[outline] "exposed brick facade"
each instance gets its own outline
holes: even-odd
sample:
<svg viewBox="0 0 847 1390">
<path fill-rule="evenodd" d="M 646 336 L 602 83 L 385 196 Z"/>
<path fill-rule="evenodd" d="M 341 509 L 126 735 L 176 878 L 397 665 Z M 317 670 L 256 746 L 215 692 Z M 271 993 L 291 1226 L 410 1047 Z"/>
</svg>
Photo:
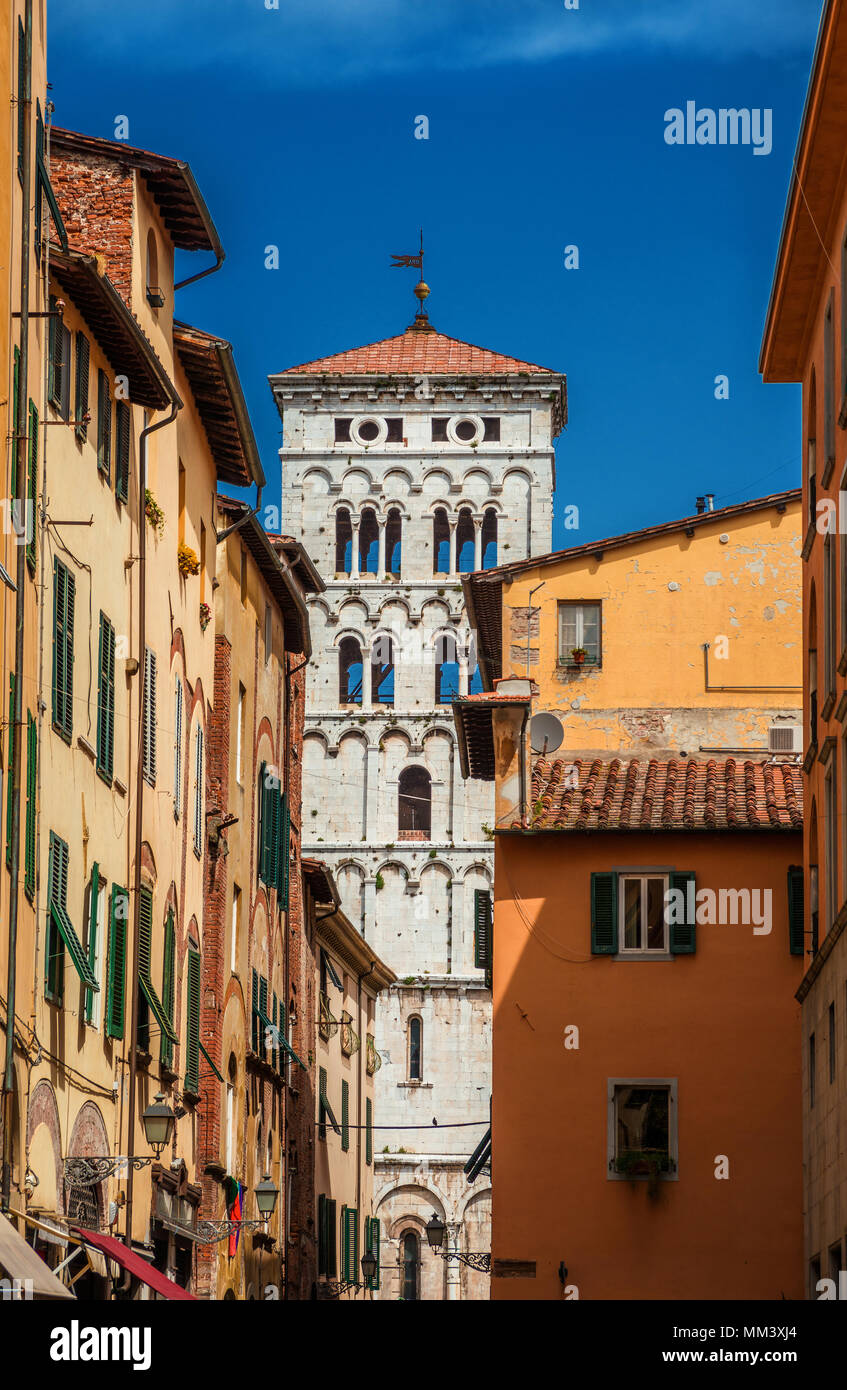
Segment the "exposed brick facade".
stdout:
<svg viewBox="0 0 847 1390">
<path fill-rule="evenodd" d="M 70 242 L 74 248 L 102 258 L 106 272 L 127 302 L 131 302 L 132 244 L 134 221 L 133 194 L 134 175 L 132 169 L 113 161 L 93 156 L 70 158 L 55 152 L 51 160 L 51 179 Z"/>
</svg>

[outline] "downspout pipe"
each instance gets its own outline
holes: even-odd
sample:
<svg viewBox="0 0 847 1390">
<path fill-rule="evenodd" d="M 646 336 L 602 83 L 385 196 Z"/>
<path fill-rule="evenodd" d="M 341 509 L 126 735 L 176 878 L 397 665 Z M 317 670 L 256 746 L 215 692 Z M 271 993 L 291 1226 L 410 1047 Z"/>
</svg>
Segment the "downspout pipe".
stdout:
<svg viewBox="0 0 847 1390">
<path fill-rule="evenodd" d="M 362 1214 L 361 1196 L 362 1186 L 362 1134 L 363 1050 L 361 1046 L 362 1030 L 362 1013 L 361 990 L 362 981 L 374 973 L 375 961 L 371 960 L 369 967 L 357 976 L 357 1031 L 360 1038 L 357 1086 L 357 1161 L 356 1184 L 356 1203 L 357 1219 L 361 1224 Z M 358 1271 L 353 1276 L 358 1279 Z"/>
<path fill-rule="evenodd" d="M 216 273 L 222 266 L 225 259 L 225 253 L 222 247 L 218 247 L 216 254 L 216 261 L 214 265 L 179 282 L 174 284 L 174 291 L 178 290 Z"/>
<path fill-rule="evenodd" d="M 13 785 L 10 836 L 11 845 L 6 1027 L 3 1087 L 3 1130 L 2 1183 L 0 1187 L 0 1209 L 7 1211 L 10 1205 L 13 1149 L 12 1134 L 15 1083 L 14 1060 L 20 847 L 21 727 L 23 702 L 24 628 L 26 597 L 26 547 L 17 534 L 14 662 L 15 684 L 13 725 L 9 732 Z M 17 480 L 17 517 L 24 518 L 28 491 L 27 468 L 27 445 L 29 440 L 28 385 L 31 224 L 32 138 L 31 123 L 32 95 L 32 0 L 25 0 L 23 91 L 17 95 L 23 106 L 23 146 L 21 154 L 22 191 L 21 211 L 20 324 L 18 386 L 16 403 L 17 425 L 14 443 Z"/>
<path fill-rule="evenodd" d="M 134 1143 L 136 1115 L 138 992 L 139 934 L 144 785 L 143 760 L 140 747 L 146 712 L 145 708 L 144 653 L 146 642 L 146 531 L 145 494 L 147 474 L 147 440 L 150 435 L 174 422 L 183 403 L 174 392 L 169 414 L 161 420 L 144 427 L 139 436 L 139 669 L 141 677 L 139 684 L 139 746 L 136 750 L 135 831 L 133 885 L 133 935 L 130 978 L 132 995 L 130 1037 L 127 1154 L 131 1156 Z M 128 1249 L 132 1249 L 133 1166 L 128 1164 L 126 1212 L 125 1243 Z M 128 1287 L 129 1277 L 128 1273 L 124 1284 Z"/>
</svg>

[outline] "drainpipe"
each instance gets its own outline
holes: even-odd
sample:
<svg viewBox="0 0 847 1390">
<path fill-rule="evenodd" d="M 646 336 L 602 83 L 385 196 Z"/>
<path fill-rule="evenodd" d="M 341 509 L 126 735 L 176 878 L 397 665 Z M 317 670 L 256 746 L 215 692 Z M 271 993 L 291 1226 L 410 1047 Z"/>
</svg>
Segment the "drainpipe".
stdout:
<svg viewBox="0 0 847 1390">
<path fill-rule="evenodd" d="M 14 668 L 15 676 L 14 717 L 9 736 L 13 783 L 12 812 L 10 833 L 11 845 L 7 996 L 3 1105 L 2 1187 L 0 1191 L 0 1208 L 8 1210 L 11 1195 L 13 1102 L 15 1081 L 14 1064 L 19 877 L 21 737 L 24 649 L 24 624 L 26 593 L 26 549 L 17 535 Z M 17 430 L 14 443 L 16 464 L 18 520 L 24 517 L 28 491 L 26 454 L 29 434 L 28 397 L 28 359 L 31 229 L 31 202 L 30 193 L 32 166 L 31 134 L 32 34 L 32 0 L 25 0 L 25 28 L 23 90 L 18 95 L 24 111 L 22 164 L 19 371 L 17 397 Z"/>
<path fill-rule="evenodd" d="M 527 782 L 526 771 L 526 732 L 530 711 L 530 706 L 525 706 L 523 712 L 519 744 L 520 768 L 520 780 L 519 784 L 520 796 L 520 816 L 522 828 L 528 828 Z"/>
<path fill-rule="evenodd" d="M 130 1039 L 127 1153 L 131 1156 L 135 1133 L 136 1105 L 138 996 L 138 961 L 141 873 L 141 854 L 143 839 L 143 801 L 144 791 L 143 760 L 140 747 L 145 715 L 144 655 L 146 639 L 146 529 L 145 496 L 147 469 L 147 436 L 172 423 L 182 407 L 182 401 L 174 393 L 169 414 L 163 419 L 142 429 L 139 438 L 139 557 L 139 746 L 136 750 L 136 804 L 133 887 L 133 939 L 130 978 L 132 994 Z M 128 1164 L 125 1240 L 128 1250 L 132 1249 L 133 1166 Z M 128 1272 L 123 1285 L 127 1287 L 130 1277 Z"/>
<path fill-rule="evenodd" d="M 361 1224 L 362 1214 L 361 1198 L 362 1180 L 362 1103 L 363 1081 L 362 1071 L 363 1057 L 363 1050 L 361 1046 L 362 1030 L 362 1019 L 361 986 L 362 980 L 373 973 L 375 966 L 375 961 L 371 960 L 369 968 L 357 976 L 357 1029 L 360 1041 L 358 1052 L 359 1058 L 357 1084 L 357 1163 L 356 1186 L 356 1203 L 357 1219 Z M 358 1279 L 359 1275 L 357 1271 L 353 1276 Z"/>
<path fill-rule="evenodd" d="M 293 1189 L 293 1177 L 288 1168 L 288 1099 L 287 1088 L 283 1089 L 284 1100 L 280 1144 L 280 1192 L 285 1202 L 283 1228 L 285 1244 L 283 1254 L 283 1300 L 289 1301 L 291 1260 L 289 1256 L 288 1239 L 290 1227 L 290 1211 Z M 285 791 L 288 796 L 290 787 L 291 749 L 292 742 L 291 721 L 291 679 L 306 665 L 308 658 L 293 668 L 288 667 L 288 653 L 284 653 L 284 697 L 285 701 L 283 750 L 285 777 Z M 285 916 L 283 967 L 285 1017 L 289 1019 L 290 997 L 290 907 L 292 890 L 289 864 L 289 904 Z M 248 520 L 251 513 L 230 529 L 234 530 Z M 259 489 L 256 511 L 261 500 L 261 489 Z M 300 1263 L 298 1259 L 297 1271 L 300 1276 Z M 301 912 L 303 898 L 301 886 Z"/>
<path fill-rule="evenodd" d="M 174 284 L 174 292 L 184 287 L 207 277 L 217 272 L 221 267 L 225 258 L 225 253 L 221 247 L 219 247 L 216 254 L 216 260 L 215 264 L 208 268 Z"/>
</svg>

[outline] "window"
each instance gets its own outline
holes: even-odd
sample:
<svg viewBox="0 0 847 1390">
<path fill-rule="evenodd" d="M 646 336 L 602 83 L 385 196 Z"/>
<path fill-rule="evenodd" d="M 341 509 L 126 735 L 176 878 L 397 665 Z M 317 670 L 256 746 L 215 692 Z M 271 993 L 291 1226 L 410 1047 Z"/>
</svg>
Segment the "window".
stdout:
<svg viewBox="0 0 847 1390">
<path fill-rule="evenodd" d="M 113 776 L 114 746 L 115 686 L 114 670 L 115 636 L 113 625 L 101 611 L 100 616 L 98 679 L 97 746 L 97 771 L 110 784 Z"/>
<path fill-rule="evenodd" d="M 834 293 L 831 289 L 827 304 L 824 326 L 824 440 L 825 448 L 824 471 L 822 481 L 825 486 L 831 469 L 835 461 L 835 387 L 834 364 L 834 325 L 833 321 L 834 301 Z"/>
<path fill-rule="evenodd" d="M 473 417 L 442 417 L 436 416 L 431 419 L 431 437 L 433 442 L 448 442 L 451 437 L 449 427 L 452 421 L 455 439 L 463 443 L 479 442 L 480 437 L 486 441 L 500 442 L 500 417 L 483 417 L 481 432 Z"/>
<path fill-rule="evenodd" d="M 694 872 L 675 870 L 665 874 L 593 873 L 591 877 L 591 954 L 631 955 L 658 954 L 693 954 L 696 950 L 696 885 Z"/>
<path fill-rule="evenodd" d="M 127 928 L 129 905 L 129 898 L 127 890 L 114 884 L 112 889 L 108 957 L 106 1032 L 111 1039 L 122 1039 L 124 1035 L 125 990 L 127 942 Z"/>
<path fill-rule="evenodd" d="M 826 902 L 825 909 L 826 932 L 831 929 L 837 914 L 838 823 L 837 814 L 837 801 L 836 762 L 833 756 L 825 775 L 825 805 L 826 823 L 825 828 L 826 842 L 825 857 L 826 879 Z"/>
<path fill-rule="evenodd" d="M 333 1112 L 327 1094 L 327 1071 L 322 1066 L 319 1070 L 318 1117 L 318 1138 L 326 1140 L 326 1125 L 328 1120 L 336 1134 L 340 1135 L 341 1131 Z"/>
<path fill-rule="evenodd" d="M 342 1079 L 341 1086 L 341 1145 L 342 1151 L 348 1151 L 350 1146 L 349 1129 L 349 1084 L 346 1080 Z"/>
<path fill-rule="evenodd" d="M 225 1136 L 225 1163 L 227 1174 L 231 1174 L 233 1170 L 235 1114 L 235 1094 L 237 1079 L 237 1067 L 235 1057 L 231 1055 L 229 1063 L 226 1087 Z"/>
<path fill-rule="evenodd" d="M 12 857 L 12 824 L 14 793 L 14 759 L 12 755 L 12 743 L 16 718 L 16 681 L 14 670 L 9 676 L 9 755 L 7 763 L 6 788 L 6 860 L 7 866 L 11 867 Z"/>
<path fill-rule="evenodd" d="M 149 648 L 145 648 L 144 661 L 144 706 L 143 729 L 143 777 L 151 786 L 155 786 L 157 765 L 157 665 L 155 653 Z"/>
<path fill-rule="evenodd" d="M 361 1274 L 359 1267 L 358 1212 L 356 1208 L 342 1207 L 341 1221 L 342 1239 L 342 1279 L 348 1281 L 359 1281 Z"/>
<path fill-rule="evenodd" d="M 559 662 L 565 664 L 573 664 L 573 650 L 585 650 L 585 664 L 599 667 L 602 663 L 601 632 L 601 604 L 597 602 L 564 602 L 559 604 Z"/>
<path fill-rule="evenodd" d="M 448 575 L 451 571 L 451 552 L 450 527 L 447 511 L 443 508 L 436 508 L 433 518 L 433 573 Z"/>
<path fill-rule="evenodd" d="M 238 884 L 233 884 L 233 893 L 231 933 L 231 973 L 236 974 L 238 970 L 240 952 L 241 930 L 242 898 L 241 890 Z"/>
<path fill-rule="evenodd" d="M 366 1217 L 364 1225 L 365 1247 L 366 1252 L 373 1254 L 376 1264 L 374 1274 L 366 1279 L 366 1288 L 376 1291 L 380 1286 L 380 1222 L 378 1218 L 370 1218 Z"/>
<path fill-rule="evenodd" d="M 391 508 L 388 513 L 385 530 L 385 564 L 387 573 L 397 578 L 401 577 L 402 553 L 402 517 L 398 508 Z"/>
<path fill-rule="evenodd" d="M 485 969 L 488 977 L 490 976 L 493 954 L 493 915 L 491 894 L 486 890 L 474 890 L 474 963 L 476 968 Z"/>
<path fill-rule="evenodd" d="M 199 1043 L 200 1009 L 201 959 L 198 949 L 190 944 L 187 955 L 187 1005 L 185 1090 L 194 1095 L 199 1094 Z"/>
<path fill-rule="evenodd" d="M 809 1093 L 809 1100 L 810 1108 L 814 1108 L 816 1096 L 816 1042 L 815 1033 L 813 1032 L 809 1035 L 808 1044 Z"/>
<path fill-rule="evenodd" d="M 258 878 L 269 887 L 276 886 L 279 908 L 286 907 L 288 902 L 290 816 L 287 796 L 281 792 L 277 771 L 263 762 L 260 766 L 257 790 L 258 812 Z"/>
<path fill-rule="evenodd" d="M 269 663 L 272 651 L 272 612 L 270 604 L 266 602 L 264 616 L 264 656 L 265 666 Z"/>
<path fill-rule="evenodd" d="M 431 839 L 431 776 L 425 768 L 415 766 L 402 769 L 398 781 L 398 837 L 402 840 L 418 840 L 425 841 Z"/>
<path fill-rule="evenodd" d="M 73 574 L 59 559 L 54 558 L 54 612 L 52 696 L 53 710 L 52 719 L 54 728 L 70 743 L 73 729 L 73 688 L 75 581 Z"/>
<path fill-rule="evenodd" d="M 836 1018 L 835 1003 L 831 1002 L 828 1009 L 828 1039 L 829 1061 L 829 1080 L 830 1084 L 834 1083 L 836 1072 Z"/>
<path fill-rule="evenodd" d="M 193 845 L 195 855 L 201 858 L 203 847 L 203 805 L 204 783 L 204 735 L 202 727 L 198 725 L 195 734 L 195 779 L 194 802 L 194 822 Z"/>
<path fill-rule="evenodd" d="M 340 507 L 335 513 L 336 539 L 335 572 L 347 575 L 351 574 L 352 556 L 352 525 L 349 510 Z"/>
<path fill-rule="evenodd" d="M 318 1275 L 325 1275 L 329 1280 L 337 1277 L 336 1202 L 322 1194 L 318 1198 Z"/>
<path fill-rule="evenodd" d="M 393 644 L 392 637 L 380 632 L 374 639 L 371 648 L 371 696 L 374 703 L 389 705 L 394 705 L 394 675 Z"/>
<path fill-rule="evenodd" d="M 675 1175 L 677 1166 L 676 1102 L 676 1080 L 618 1080 L 608 1082 L 609 1121 L 608 1126 L 608 1177 L 614 1178 L 650 1180 Z"/>
<path fill-rule="evenodd" d="M 804 931 L 804 878 L 802 866 L 790 866 L 788 870 L 789 949 L 791 954 L 803 956 L 805 950 Z"/>
<path fill-rule="evenodd" d="M 34 403 L 30 399 L 29 406 L 29 434 L 27 456 L 28 461 L 27 480 L 27 505 L 25 510 L 26 560 L 31 574 L 35 573 L 37 548 L 37 481 L 38 459 L 39 417 Z"/>
<path fill-rule="evenodd" d="M 418 1016 L 411 1016 L 407 1024 L 408 1054 L 407 1080 L 411 1082 L 420 1082 L 422 1078 L 422 1019 Z"/>
<path fill-rule="evenodd" d="M 366 1097 L 365 1106 L 365 1117 L 366 1121 L 365 1132 L 366 1141 L 365 1152 L 365 1158 L 366 1164 L 371 1164 L 373 1156 L 373 1103 L 370 1097 Z"/>
<path fill-rule="evenodd" d="M 151 1011 L 164 1038 L 174 1045 L 178 1043 L 178 1038 L 168 1013 L 154 986 L 152 979 L 153 951 L 153 897 L 151 889 L 143 884 L 139 896 L 138 978 L 139 982 L 139 1046 L 145 1051 L 149 1051 L 150 1031 L 149 1015 Z"/>
<path fill-rule="evenodd" d="M 86 440 L 89 415 L 90 346 L 87 337 L 79 330 L 76 335 L 75 403 L 75 435 L 81 441 Z"/>
<path fill-rule="evenodd" d="M 175 680 L 174 711 L 174 818 L 179 821 L 181 811 L 182 789 L 182 739 L 183 717 L 183 691 L 181 679 L 177 676 Z"/>
<path fill-rule="evenodd" d="M 476 568 L 475 551 L 475 528 L 473 516 L 469 509 L 463 508 L 459 513 L 456 536 L 457 567 L 458 573 L 470 573 Z"/>
<path fill-rule="evenodd" d="M 456 639 L 452 634 L 446 633 L 437 635 L 435 642 L 435 687 L 434 698 L 436 704 L 448 704 L 459 695 L 459 670 Z"/>
<path fill-rule="evenodd" d="M 34 897 L 36 882 L 37 785 L 37 766 L 38 762 L 37 735 L 37 724 L 31 712 L 28 711 L 27 722 L 26 804 L 25 809 L 25 832 L 24 883 L 25 891 L 30 901 Z"/>
<path fill-rule="evenodd" d="M 175 1028 L 175 1000 L 176 952 L 174 919 L 173 908 L 169 907 L 164 929 L 162 1002 L 166 1015 Z M 160 1042 L 160 1060 L 163 1066 L 169 1069 L 172 1067 L 174 1055 L 173 1044 L 163 1032 Z"/>
<path fill-rule="evenodd" d="M 110 383 L 105 373 L 99 368 L 98 373 L 97 460 L 98 470 L 109 480 L 111 475 L 111 434 L 112 420 Z"/>
<path fill-rule="evenodd" d="M 48 400 L 65 421 L 69 419 L 70 409 L 71 335 L 62 319 L 55 297 L 51 296 L 49 302 L 50 314 L 48 336 Z"/>
<path fill-rule="evenodd" d="M 243 785 L 243 739 L 246 693 L 245 687 L 239 681 L 238 692 L 236 742 L 236 779 L 239 785 Z"/>
<path fill-rule="evenodd" d="M 339 703 L 344 704 L 352 703 L 361 704 L 362 700 L 363 666 L 360 644 L 356 638 L 347 636 L 341 639 L 339 646 Z"/>
<path fill-rule="evenodd" d="M 359 529 L 359 568 L 361 574 L 378 574 L 379 564 L 379 528 L 375 512 L 372 508 L 365 508 L 361 513 Z"/>
<path fill-rule="evenodd" d="M 498 523 L 497 512 L 492 508 L 487 508 L 483 516 L 481 540 L 482 548 L 482 569 L 497 567 Z"/>
<path fill-rule="evenodd" d="M 412 1231 L 406 1231 L 400 1239 L 402 1297 L 404 1301 L 418 1301 L 419 1240 L 416 1233 Z"/>
<path fill-rule="evenodd" d="M 49 912 L 45 949 L 45 996 L 59 1004 L 63 999 L 65 950 L 86 990 L 99 991 L 100 986 L 90 967 L 88 957 L 68 915 L 67 904 L 69 865 L 68 845 L 51 831 L 49 846 L 48 907 Z"/>
<path fill-rule="evenodd" d="M 834 538 L 832 534 L 827 534 L 824 541 L 823 552 L 823 597 L 824 619 L 824 678 L 826 696 L 835 694 L 835 682 L 837 602 L 837 583 L 834 548 Z"/>
<path fill-rule="evenodd" d="M 102 956 L 105 922 L 106 889 L 99 872 L 99 865 L 96 861 L 92 867 L 92 874 L 89 888 L 86 918 L 87 928 L 86 953 L 91 972 L 99 987 L 102 977 Z M 86 1022 L 98 1030 L 101 1022 L 101 1007 L 102 993 L 86 990 L 83 1009 Z"/>
<path fill-rule="evenodd" d="M 125 503 L 128 501 L 129 487 L 131 433 L 131 413 L 129 404 L 125 401 L 118 400 L 115 407 L 115 424 L 116 438 L 115 461 L 115 491 L 117 499 Z"/>
</svg>

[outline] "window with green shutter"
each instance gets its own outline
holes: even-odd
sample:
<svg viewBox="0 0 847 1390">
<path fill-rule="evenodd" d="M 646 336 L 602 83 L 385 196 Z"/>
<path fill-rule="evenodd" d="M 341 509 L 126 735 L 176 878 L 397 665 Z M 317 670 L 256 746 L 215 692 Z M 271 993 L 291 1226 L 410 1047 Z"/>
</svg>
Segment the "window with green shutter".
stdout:
<svg viewBox="0 0 847 1390">
<path fill-rule="evenodd" d="M 274 1070 L 279 1070 L 280 1051 L 279 1039 L 282 1028 L 282 1012 L 279 1008 L 277 995 L 273 991 L 272 998 L 272 1006 L 271 1019 L 273 1026 L 272 1035 L 271 1060 Z"/>
<path fill-rule="evenodd" d="M 328 1279 L 337 1279 L 337 1202 L 333 1199 L 327 1198 L 326 1206 L 327 1214 L 327 1247 L 326 1274 Z"/>
<path fill-rule="evenodd" d="M 268 1009 L 268 981 L 260 975 L 259 980 L 259 1011 L 260 1019 L 259 1040 L 259 1055 L 263 1061 L 267 1060 L 268 1047 L 267 1042 L 267 1035 L 270 1025 Z"/>
<path fill-rule="evenodd" d="M 341 1224 L 342 1236 L 342 1280 L 359 1282 L 360 1275 L 359 1266 L 358 1209 L 344 1206 L 342 1210 Z"/>
<path fill-rule="evenodd" d="M 11 476 L 10 485 L 11 497 L 13 502 L 17 495 L 17 445 L 19 410 L 18 394 L 19 390 L 20 368 L 20 349 L 16 344 L 13 355 L 13 393 L 12 410 L 13 436 L 11 454 Z"/>
<path fill-rule="evenodd" d="M 287 794 L 283 794 L 279 799 L 278 818 L 277 871 L 276 877 L 278 897 L 278 906 L 280 910 L 287 910 L 289 905 L 290 851 L 290 811 Z"/>
<path fill-rule="evenodd" d="M 367 1279 L 366 1287 L 371 1290 L 378 1290 L 380 1286 L 380 1218 L 365 1218 L 365 1252 L 373 1253 L 376 1263 L 374 1274 Z"/>
<path fill-rule="evenodd" d="M 162 1003 L 171 1024 L 175 1026 L 175 977 L 176 971 L 174 918 L 171 906 L 166 919 L 164 937 Z M 174 1054 L 173 1043 L 162 1033 L 160 1045 L 160 1060 L 167 1069 L 172 1067 Z"/>
<path fill-rule="evenodd" d="M 199 1094 L 200 1003 L 201 973 L 201 957 L 197 950 L 189 946 L 187 958 L 187 993 L 186 1064 L 185 1089 L 192 1094 Z"/>
<path fill-rule="evenodd" d="M 63 1001 L 65 956 L 64 943 L 51 910 L 54 895 L 60 895 L 67 883 L 67 845 L 50 833 L 48 903 L 45 939 L 45 965 L 44 974 L 45 998 L 60 1005 Z"/>
<path fill-rule="evenodd" d="M 669 892 L 675 896 L 677 911 L 670 913 L 669 932 L 669 946 L 672 954 L 693 954 L 696 950 L 696 886 L 695 873 L 691 871 L 674 871 L 669 874 Z"/>
<path fill-rule="evenodd" d="M 279 781 L 275 769 L 263 762 L 260 766 L 257 793 L 259 817 L 258 842 L 258 878 L 269 887 L 277 884 L 280 826 L 280 806 Z"/>
<path fill-rule="evenodd" d="M 113 1039 L 124 1038 L 125 1012 L 126 966 L 129 908 L 129 896 L 125 888 L 115 885 L 112 889 L 108 954 L 107 983 L 106 1034 Z"/>
<path fill-rule="evenodd" d="M 31 712 L 28 712 L 27 735 L 27 765 L 25 827 L 24 883 L 26 895 L 31 899 L 34 895 L 36 882 L 36 823 L 37 759 L 37 724 Z"/>
<path fill-rule="evenodd" d="M 371 1164 L 373 1155 L 373 1107 L 372 1100 L 368 1097 L 366 1100 L 366 1151 L 365 1155 L 367 1164 Z"/>
<path fill-rule="evenodd" d="M 138 953 L 139 987 L 141 997 L 144 1003 L 153 1014 L 163 1035 L 173 1044 L 178 1043 L 178 1037 L 152 982 L 152 970 L 153 900 L 151 890 L 143 885 L 140 890 L 139 905 L 139 930 Z M 139 1037 L 140 1046 L 143 1040 Z M 149 1050 L 149 1046 L 145 1046 L 145 1050 Z"/>
<path fill-rule="evenodd" d="M 255 1055 L 259 1054 L 261 1031 L 261 1022 L 259 1012 L 259 979 L 258 972 L 254 969 L 252 973 L 251 1004 L 251 1049 Z"/>
<path fill-rule="evenodd" d="M 6 777 L 6 861 L 7 867 L 11 867 L 12 857 L 12 822 L 14 795 L 14 766 L 13 745 L 15 722 L 15 673 L 11 671 L 9 681 L 10 686 L 9 703 L 8 736 L 8 755 Z"/>
<path fill-rule="evenodd" d="M 342 1078 L 341 1087 L 341 1147 L 343 1151 L 348 1151 L 350 1146 L 349 1133 L 349 1085 L 347 1081 Z"/>
<path fill-rule="evenodd" d="M 195 759 L 194 834 L 193 845 L 194 853 L 198 858 L 202 857 L 203 845 L 203 809 L 204 787 L 204 732 L 202 727 L 198 725 L 195 732 Z"/>
<path fill-rule="evenodd" d="M 89 406 L 90 347 L 88 339 L 82 332 L 78 331 L 76 337 L 75 396 L 74 414 L 76 439 L 84 442 L 87 436 Z"/>
<path fill-rule="evenodd" d="M 318 1138 L 326 1140 L 326 1126 L 328 1120 L 336 1134 L 341 1134 L 341 1130 L 335 1117 L 327 1095 L 327 1071 L 322 1066 L 319 1070 L 318 1106 Z"/>
<path fill-rule="evenodd" d="M 115 432 L 116 436 L 115 457 L 115 496 L 124 503 L 128 502 L 130 460 L 131 430 L 131 413 L 129 404 L 125 401 L 117 401 L 115 409 Z"/>
<path fill-rule="evenodd" d="M 319 1194 L 317 1203 L 318 1253 L 317 1266 L 318 1275 L 326 1275 L 328 1238 L 327 1225 L 327 1199 L 325 1194 Z"/>
<path fill-rule="evenodd" d="M 804 879 L 802 866 L 791 866 L 788 870 L 788 900 L 789 942 L 790 954 L 803 956 L 805 948 L 804 921 Z"/>
<path fill-rule="evenodd" d="M 112 401 L 109 379 L 103 369 L 98 369 L 97 460 L 98 469 L 109 481 L 111 476 Z"/>
<path fill-rule="evenodd" d="M 101 612 L 100 622 L 98 680 L 97 757 L 97 769 L 102 778 L 111 784 L 113 774 L 114 752 L 115 680 L 115 631 L 109 619 Z"/>
<path fill-rule="evenodd" d="M 491 894 L 486 890 L 474 890 L 474 937 L 475 967 L 490 971 L 492 964 L 492 903 Z"/>
<path fill-rule="evenodd" d="M 27 504 L 25 512 L 26 560 L 30 573 L 34 574 L 36 566 L 37 542 L 37 488 L 39 417 L 35 404 L 30 399 L 29 410 L 28 473 L 27 478 Z"/>
<path fill-rule="evenodd" d="M 67 742 L 71 741 L 73 729 L 74 612 L 75 608 L 75 577 L 59 558 L 54 558 L 54 619 L 53 642 L 52 717 L 53 726 Z"/>
<path fill-rule="evenodd" d="M 149 647 L 145 647 L 144 660 L 144 687 L 143 694 L 144 702 L 142 744 L 143 777 L 151 786 L 155 786 L 157 770 L 157 664 L 156 655 Z"/>
<path fill-rule="evenodd" d="M 56 298 L 51 296 L 49 302 L 50 311 L 48 335 L 48 401 L 65 420 L 69 420 L 70 402 L 71 333 L 63 322 Z"/>
<path fill-rule="evenodd" d="M 617 873 L 600 872 L 591 874 L 591 954 L 616 954 L 618 950 L 618 926 Z"/>
<path fill-rule="evenodd" d="M 52 977 L 53 961 L 62 958 L 60 968 L 63 974 L 64 963 L 63 959 L 64 951 L 60 951 L 56 939 L 57 934 L 85 988 L 98 992 L 99 984 L 90 967 L 87 955 L 68 915 L 67 902 L 69 855 L 67 843 L 51 832 L 49 855 L 48 910 L 53 932 L 48 932 L 47 956 L 45 967 L 48 990 L 56 990 L 48 996 L 61 999 L 62 990 L 60 984 Z"/>
<path fill-rule="evenodd" d="M 89 903 L 87 945 L 87 957 L 92 974 L 96 976 L 96 969 L 98 950 L 98 914 L 100 885 L 99 870 L 99 865 L 96 861 L 92 867 L 92 874 L 89 895 Z M 93 991 L 86 991 L 85 1012 L 85 1019 L 88 1024 L 93 1023 L 95 1008 L 95 997 Z"/>
</svg>

